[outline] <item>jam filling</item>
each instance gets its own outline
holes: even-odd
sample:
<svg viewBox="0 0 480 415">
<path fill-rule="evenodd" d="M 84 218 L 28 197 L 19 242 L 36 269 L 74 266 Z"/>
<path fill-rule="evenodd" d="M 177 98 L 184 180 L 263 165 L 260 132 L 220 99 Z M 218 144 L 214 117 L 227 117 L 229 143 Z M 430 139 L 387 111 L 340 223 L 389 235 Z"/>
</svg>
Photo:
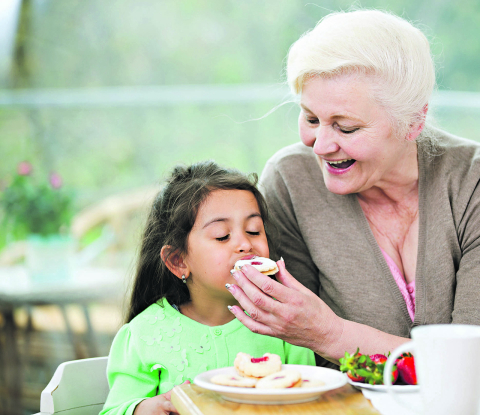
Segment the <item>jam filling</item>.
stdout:
<svg viewBox="0 0 480 415">
<path fill-rule="evenodd" d="M 251 358 L 251 362 L 254 363 L 256 363 L 265 362 L 269 360 L 268 356 L 264 356 L 266 357 L 256 358 Z"/>
</svg>

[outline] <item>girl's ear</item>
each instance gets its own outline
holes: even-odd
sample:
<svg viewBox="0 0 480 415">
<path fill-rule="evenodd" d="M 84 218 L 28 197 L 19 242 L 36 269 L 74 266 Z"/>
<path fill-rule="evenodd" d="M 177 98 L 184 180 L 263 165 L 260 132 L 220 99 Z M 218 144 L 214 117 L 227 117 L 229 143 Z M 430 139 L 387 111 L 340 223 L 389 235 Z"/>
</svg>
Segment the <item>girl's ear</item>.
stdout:
<svg viewBox="0 0 480 415">
<path fill-rule="evenodd" d="M 428 109 L 428 102 L 423 108 L 420 115 L 419 121 L 418 121 L 411 125 L 410 129 L 406 137 L 407 141 L 414 141 L 422 131 L 425 125 L 425 121 Z"/>
<path fill-rule="evenodd" d="M 181 254 L 177 250 L 173 250 L 172 246 L 166 245 L 162 247 L 160 255 L 162 260 L 170 271 L 178 278 L 182 280 L 182 276 L 188 277 L 189 273 L 188 267 L 185 263 Z"/>
</svg>

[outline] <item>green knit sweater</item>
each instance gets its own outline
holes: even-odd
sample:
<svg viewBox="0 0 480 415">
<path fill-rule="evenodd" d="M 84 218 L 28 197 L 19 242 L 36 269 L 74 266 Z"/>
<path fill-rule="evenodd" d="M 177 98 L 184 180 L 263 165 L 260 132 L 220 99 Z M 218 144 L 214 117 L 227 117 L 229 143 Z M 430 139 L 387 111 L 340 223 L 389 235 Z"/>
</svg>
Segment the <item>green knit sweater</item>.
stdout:
<svg viewBox="0 0 480 415">
<path fill-rule="evenodd" d="M 163 300 L 152 305 L 119 330 L 111 346 L 107 370 L 110 392 L 101 414 L 132 414 L 135 408 L 143 399 L 164 393 L 187 380 L 193 381 L 196 375 L 208 370 L 231 366 L 238 352 L 243 352 L 258 357 L 268 352 L 278 354 L 283 363 L 311 365 L 316 365 L 312 350 L 291 345 L 279 339 L 252 333 L 236 319 L 224 325 L 212 327 L 201 324 L 183 315 L 173 308 L 167 301 Z"/>
</svg>

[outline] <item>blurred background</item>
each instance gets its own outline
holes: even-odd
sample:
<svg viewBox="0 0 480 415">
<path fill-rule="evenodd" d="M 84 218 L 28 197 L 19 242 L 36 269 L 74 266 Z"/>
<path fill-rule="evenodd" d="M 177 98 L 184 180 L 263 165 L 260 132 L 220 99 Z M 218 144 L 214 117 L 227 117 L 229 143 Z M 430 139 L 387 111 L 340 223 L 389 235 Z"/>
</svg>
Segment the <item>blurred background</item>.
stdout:
<svg viewBox="0 0 480 415">
<path fill-rule="evenodd" d="M 134 266 L 134 259 L 147 206 L 159 184 L 173 165 L 208 159 L 249 172 L 260 173 L 267 159 L 278 149 L 298 140 L 296 122 L 298 111 L 284 82 L 284 62 L 290 45 L 327 13 L 357 7 L 386 9 L 411 21 L 429 37 L 436 60 L 438 86 L 430 105 L 431 121 L 452 133 L 479 141 L 480 113 L 480 2 L 465 0 L 459 3 L 441 0 L 340 1 L 249 0 L 0 0 L 0 192 L 6 189 L 18 171 L 18 163 L 26 161 L 32 170 L 24 173 L 49 176 L 52 187 L 56 183 L 71 196 L 69 231 L 74 237 L 76 266 L 86 272 L 67 281 L 31 285 L 25 266 L 27 230 L 9 226 L 5 211 L 0 211 L 0 303 L 0 414 L 38 412 L 40 393 L 61 361 L 107 355 L 113 336 L 122 323 L 125 301 Z M 67 285 L 79 288 L 74 293 L 54 290 Z M 61 182 L 51 180 L 54 172 Z"/>
</svg>

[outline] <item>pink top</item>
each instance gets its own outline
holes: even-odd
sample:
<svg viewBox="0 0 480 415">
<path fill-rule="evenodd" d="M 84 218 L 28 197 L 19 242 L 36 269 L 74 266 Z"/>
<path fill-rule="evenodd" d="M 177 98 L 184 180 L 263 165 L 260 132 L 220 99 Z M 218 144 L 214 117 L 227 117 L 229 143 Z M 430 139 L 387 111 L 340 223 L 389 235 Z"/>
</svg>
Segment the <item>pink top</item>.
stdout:
<svg viewBox="0 0 480 415">
<path fill-rule="evenodd" d="M 411 319 L 413 322 L 415 313 L 415 280 L 407 284 L 404 277 L 396 264 L 390 256 L 381 248 L 380 249 L 397 284 L 404 299 Z"/>
</svg>

